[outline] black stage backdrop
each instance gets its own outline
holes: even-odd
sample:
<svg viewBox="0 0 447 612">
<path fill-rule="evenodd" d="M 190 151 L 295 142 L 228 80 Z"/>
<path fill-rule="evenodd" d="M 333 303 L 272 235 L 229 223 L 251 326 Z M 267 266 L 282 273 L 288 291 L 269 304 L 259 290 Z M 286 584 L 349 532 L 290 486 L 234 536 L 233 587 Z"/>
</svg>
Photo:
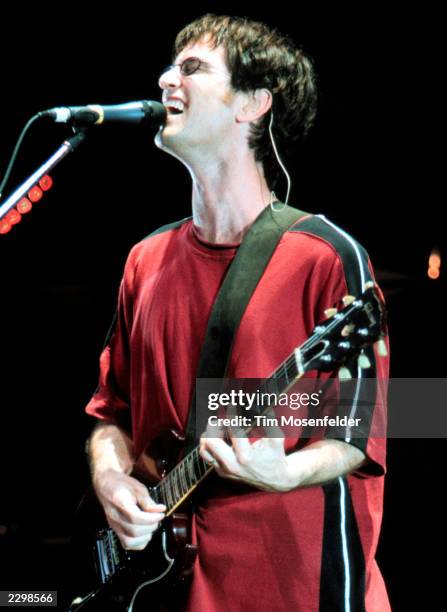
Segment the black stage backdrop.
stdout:
<svg viewBox="0 0 447 612">
<path fill-rule="evenodd" d="M 396 377 L 445 377 L 443 318 L 446 309 L 445 274 L 436 282 L 426 278 L 428 255 L 434 246 L 447 253 L 436 182 L 439 171 L 434 137 L 441 123 L 435 88 L 445 71 L 434 67 L 440 49 L 436 16 L 427 9 L 404 9 L 373 3 L 332 8 L 328 3 L 313 3 L 311 10 L 302 3 L 275 2 L 271 8 L 257 9 L 252 5 L 194 2 L 192 7 L 128 5 L 115 8 L 71 4 L 65 16 L 55 7 L 18 11 L 2 20 L 1 58 L 0 169 L 2 176 L 21 128 L 37 111 L 56 106 L 96 103 L 110 104 L 143 99 L 159 99 L 158 74 L 169 61 L 174 34 L 193 18 L 210 11 L 258 18 L 292 36 L 314 59 L 319 79 L 320 98 L 317 122 L 309 138 L 287 164 L 293 179 L 292 203 L 302 209 L 323 213 L 352 233 L 368 249 L 387 298 L 392 346 L 392 374 Z M 90 131 L 87 142 L 53 171 L 54 187 L 9 234 L 0 236 L 1 270 L 0 330 L 1 416 L 0 589 L 59 589 L 62 581 L 73 514 L 88 478 L 83 444 L 92 424 L 82 411 L 96 384 L 98 356 L 115 309 L 116 293 L 128 249 L 159 225 L 189 215 L 190 180 L 182 165 L 153 146 L 153 131 L 136 127 L 120 128 L 102 127 Z M 390 440 L 384 520 L 378 559 L 386 580 L 394 610 L 406 610 L 432 600 L 441 603 L 434 558 L 444 533 L 438 493 L 443 474 L 444 440 Z M 28 134 L 5 196 L 49 156 L 70 133 L 68 127 L 41 122 Z M 284 198 L 284 183 L 277 192 Z"/>
</svg>

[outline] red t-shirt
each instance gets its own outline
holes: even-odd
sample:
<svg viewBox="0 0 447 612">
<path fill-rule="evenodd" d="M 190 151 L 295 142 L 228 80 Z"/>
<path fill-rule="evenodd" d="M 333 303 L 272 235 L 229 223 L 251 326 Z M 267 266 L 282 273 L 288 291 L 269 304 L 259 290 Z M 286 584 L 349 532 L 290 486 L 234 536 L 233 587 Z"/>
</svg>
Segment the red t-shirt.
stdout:
<svg viewBox="0 0 447 612">
<path fill-rule="evenodd" d="M 199 549 L 187 609 L 208 612 L 263 610 L 360 610 L 385 612 L 390 609 L 382 577 L 374 559 L 382 515 L 385 440 L 370 438 L 363 448 L 371 462 L 368 468 L 325 485 L 297 489 L 287 493 L 266 493 L 216 478 L 203 496 L 195 517 L 195 536 Z M 166 429 L 185 430 L 202 343 L 211 309 L 229 265 L 237 251 L 237 245 L 213 245 L 199 239 L 191 220 L 147 238 L 130 250 L 120 290 L 117 324 L 100 359 L 100 383 L 86 410 L 89 414 L 125 426 L 130 417 L 136 457 L 141 454 L 151 440 Z M 308 338 L 316 324 L 325 318 L 324 311 L 349 293 L 348 270 L 331 234 L 320 235 L 312 229 L 285 232 L 248 305 L 235 337 L 228 375 L 233 378 L 267 378 L 288 355 Z M 377 377 L 386 377 L 388 364 L 386 359 L 376 359 Z M 288 437 L 286 444 L 291 451 L 298 441 Z"/>
</svg>

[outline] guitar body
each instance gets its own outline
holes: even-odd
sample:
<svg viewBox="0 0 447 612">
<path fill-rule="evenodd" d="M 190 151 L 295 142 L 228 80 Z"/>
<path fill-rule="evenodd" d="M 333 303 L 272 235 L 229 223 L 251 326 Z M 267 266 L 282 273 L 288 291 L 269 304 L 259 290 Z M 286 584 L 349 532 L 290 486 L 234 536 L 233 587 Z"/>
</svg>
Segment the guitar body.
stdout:
<svg viewBox="0 0 447 612">
<path fill-rule="evenodd" d="M 110 612 L 156 612 L 168 603 L 180 599 L 187 588 L 188 578 L 192 572 L 197 552 L 197 546 L 191 544 L 191 526 L 192 514 L 187 501 L 166 518 L 149 543 L 143 551 L 125 551 L 108 525 L 101 505 L 92 489 L 84 497 L 79 507 L 72 541 L 74 568 L 78 590 L 69 612 L 80 611 L 90 612 L 106 610 Z M 176 432 L 170 431 L 156 439 L 149 451 L 157 451 L 156 467 L 161 479 L 173 468 L 174 456 L 178 457 L 178 449 L 183 440 Z M 141 473 L 150 462 L 147 455 L 140 463 L 139 469 L 131 475 L 143 482 L 151 492 L 156 484 L 143 478 Z"/>
</svg>

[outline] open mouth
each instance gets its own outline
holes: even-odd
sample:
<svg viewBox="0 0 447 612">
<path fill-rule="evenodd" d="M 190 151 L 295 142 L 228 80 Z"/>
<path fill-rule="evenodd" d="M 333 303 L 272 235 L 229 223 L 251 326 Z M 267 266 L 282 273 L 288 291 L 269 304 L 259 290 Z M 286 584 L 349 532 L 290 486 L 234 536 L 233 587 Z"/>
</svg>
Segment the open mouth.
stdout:
<svg viewBox="0 0 447 612">
<path fill-rule="evenodd" d="M 164 102 L 164 104 L 169 115 L 178 115 L 183 113 L 185 109 L 185 105 L 183 101 L 178 99 L 172 98 L 174 99 L 169 99 Z"/>
</svg>

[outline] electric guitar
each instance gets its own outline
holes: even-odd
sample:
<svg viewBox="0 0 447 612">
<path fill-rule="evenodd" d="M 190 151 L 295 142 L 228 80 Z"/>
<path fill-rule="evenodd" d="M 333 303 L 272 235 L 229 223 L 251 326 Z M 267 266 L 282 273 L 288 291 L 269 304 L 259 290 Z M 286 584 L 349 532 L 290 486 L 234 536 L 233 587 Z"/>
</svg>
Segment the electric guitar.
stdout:
<svg viewBox="0 0 447 612">
<path fill-rule="evenodd" d="M 156 483 L 147 484 L 152 499 L 167 506 L 166 516 L 144 551 L 129 552 L 122 547 L 114 531 L 108 527 L 99 502 L 94 500 L 94 510 L 99 528 L 89 515 L 90 533 L 83 531 L 84 540 L 90 541 L 95 576 L 86 595 L 73 600 L 69 612 L 97 610 L 135 612 L 159 609 L 154 603 L 168 591 L 174 589 L 191 574 L 198 549 L 189 540 L 190 514 L 184 509 L 196 487 L 215 469 L 201 458 L 198 446 L 176 463 L 184 438 L 175 432 L 170 432 L 151 444 L 150 455 L 158 457 L 156 464 L 160 480 Z M 345 296 L 342 309 L 328 309 L 325 313 L 328 318 L 315 327 L 312 334 L 301 346 L 297 347 L 271 375 L 267 382 L 274 381 L 276 390 L 286 392 L 309 370 L 332 371 L 338 369 L 339 378 L 349 377 L 349 372 L 344 364 L 358 354 L 360 367 L 368 367 L 368 361 L 362 350 L 376 342 L 379 356 L 386 356 L 385 334 L 386 330 L 384 304 L 371 281 L 366 284 L 364 293 L 360 297 Z"/>
</svg>

